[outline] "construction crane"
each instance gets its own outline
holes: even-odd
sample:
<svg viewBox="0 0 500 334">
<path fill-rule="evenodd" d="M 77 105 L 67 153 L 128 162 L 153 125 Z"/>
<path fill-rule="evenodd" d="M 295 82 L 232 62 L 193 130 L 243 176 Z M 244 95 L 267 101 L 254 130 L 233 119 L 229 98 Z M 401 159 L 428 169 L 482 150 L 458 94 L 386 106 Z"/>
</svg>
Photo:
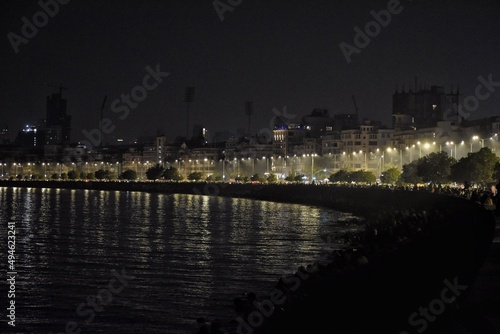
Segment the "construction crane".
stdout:
<svg viewBox="0 0 500 334">
<path fill-rule="evenodd" d="M 354 104 L 356 115 L 357 117 L 358 115 L 358 113 L 359 109 L 358 109 L 354 95 L 352 95 L 352 99 Z"/>
<path fill-rule="evenodd" d="M 59 89 L 59 93 L 62 97 L 62 92 L 63 88 L 65 91 L 67 88 L 68 87 L 63 87 L 61 84 L 57 85 L 56 85 L 45 83 L 44 85 L 48 87 L 52 87 L 57 88 Z"/>
</svg>

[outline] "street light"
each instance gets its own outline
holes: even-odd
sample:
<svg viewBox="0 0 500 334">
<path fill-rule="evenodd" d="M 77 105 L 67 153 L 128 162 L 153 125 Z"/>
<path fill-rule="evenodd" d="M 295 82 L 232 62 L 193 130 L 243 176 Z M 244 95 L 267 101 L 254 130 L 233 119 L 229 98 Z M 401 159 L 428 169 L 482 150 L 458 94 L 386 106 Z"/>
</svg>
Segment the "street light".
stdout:
<svg viewBox="0 0 500 334">
<path fill-rule="evenodd" d="M 319 170 L 313 174 L 312 180 L 313 180 L 317 179 L 313 176 L 319 173 L 326 173 L 327 171 L 327 169 L 325 168 L 320 170 Z"/>
<path fill-rule="evenodd" d="M 410 157 L 410 164 L 412 161 L 412 151 L 407 145 L 406 150 L 409 151 Z"/>
<path fill-rule="evenodd" d="M 255 162 L 253 158 L 249 157 L 247 157 L 249 158 L 247 159 L 252 161 L 252 175 L 255 175 Z"/>
<path fill-rule="evenodd" d="M 460 143 L 460 146 L 465 146 L 465 141 L 462 140 Z M 462 148 L 461 151 L 464 151 Z"/>
<path fill-rule="evenodd" d="M 399 158 L 400 162 L 400 170 L 404 169 L 403 168 L 402 155 L 402 149 L 399 150 L 400 156 Z"/>
<path fill-rule="evenodd" d="M 472 137 L 472 140 L 476 140 L 480 140 L 481 144 L 481 148 L 485 147 L 484 146 L 484 139 L 479 138 L 477 135 L 476 135 Z M 471 154 L 472 152 L 472 141 L 471 142 Z"/>
<path fill-rule="evenodd" d="M 450 150 L 450 156 L 455 158 L 456 160 L 456 144 L 452 141 L 450 142 L 446 142 L 447 147 L 448 146 L 452 146 Z M 453 145 L 455 149 L 455 153 L 453 155 Z"/>
<path fill-rule="evenodd" d="M 314 164 L 314 157 L 316 156 L 315 152 L 314 154 L 311 154 L 311 182 L 313 178 Z"/>
</svg>

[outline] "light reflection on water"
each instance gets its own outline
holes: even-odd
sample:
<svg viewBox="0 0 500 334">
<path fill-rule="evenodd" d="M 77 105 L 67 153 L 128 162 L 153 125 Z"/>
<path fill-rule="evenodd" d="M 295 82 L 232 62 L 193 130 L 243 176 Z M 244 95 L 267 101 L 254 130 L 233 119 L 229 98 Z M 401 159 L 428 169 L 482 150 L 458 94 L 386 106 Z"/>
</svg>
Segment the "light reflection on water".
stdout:
<svg viewBox="0 0 500 334">
<path fill-rule="evenodd" d="M 16 250 L 18 277 L 16 299 L 18 321 L 16 330 L 26 333 L 60 333 L 68 321 L 75 321 L 83 333 L 191 333 L 196 329 L 196 317 L 233 319 L 232 300 L 243 292 L 254 291 L 259 294 L 269 292 L 280 276 L 301 265 L 311 263 L 326 246 L 317 240 L 319 234 L 342 232 L 346 229 L 357 229 L 356 224 L 345 224 L 345 220 L 353 216 L 328 209 L 297 205 L 229 198 L 187 195 L 168 195 L 133 192 L 7 188 L 0 188 L 1 222 L 1 235 L 6 236 L 6 221 L 16 221 Z M 113 296 L 112 302 L 87 325 L 88 316 L 81 316 L 76 313 L 77 306 L 107 287 L 113 269 L 120 272 L 123 268 L 134 278 L 122 292 Z M 7 260 L 4 255 L 0 268 L 5 272 Z M 5 327 L 5 319 L 1 319 L 0 326 Z"/>
</svg>

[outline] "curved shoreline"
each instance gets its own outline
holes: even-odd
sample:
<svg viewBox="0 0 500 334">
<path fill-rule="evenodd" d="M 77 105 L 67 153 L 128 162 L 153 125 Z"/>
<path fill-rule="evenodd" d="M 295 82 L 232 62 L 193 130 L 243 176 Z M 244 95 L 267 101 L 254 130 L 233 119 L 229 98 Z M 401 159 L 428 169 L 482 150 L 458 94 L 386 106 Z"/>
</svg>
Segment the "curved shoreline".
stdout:
<svg viewBox="0 0 500 334">
<path fill-rule="evenodd" d="M 335 315 L 339 328 L 353 324 L 383 329 L 385 333 L 409 327 L 408 316 L 422 305 L 429 305 L 429 300 L 439 296 L 445 280 L 467 286 L 467 292 L 471 288 L 489 250 L 494 234 L 495 220 L 492 214 L 471 201 L 462 198 L 420 191 L 391 190 L 377 187 L 369 188 L 354 188 L 337 186 L 289 185 L 266 185 L 209 183 L 128 182 L 41 181 L 0 181 L 0 186 L 121 191 L 143 191 L 168 194 L 179 193 L 243 198 L 328 207 L 366 218 L 369 222 L 368 233 L 361 237 L 368 248 L 368 264 L 361 267 L 330 271 L 320 271 L 316 279 L 308 280 L 306 286 L 313 282 L 312 287 L 307 289 L 307 298 L 291 305 L 286 314 L 274 314 L 266 324 L 255 328 L 255 333 L 286 333 L 284 323 L 294 327 L 294 319 L 302 317 L 310 320 L 309 326 Z M 333 302 L 327 310 L 318 307 L 325 297 Z M 393 304 L 387 311 L 379 306 L 379 302 Z M 311 328 L 307 326 L 302 333 L 308 333 Z M 373 333 L 363 331 L 359 327 L 359 333 Z M 379 248 L 385 251 L 372 252 Z M 445 319 L 446 313 L 439 319 Z M 457 302 L 463 299 L 459 296 Z"/>
<path fill-rule="evenodd" d="M 274 184 L 266 185 L 195 182 L 127 182 L 71 181 L 32 181 L 0 180 L 0 187 L 45 188 L 117 191 L 136 191 L 169 194 L 189 194 L 231 197 L 320 206 L 324 206 L 366 217 L 384 208 L 415 209 L 424 208 L 446 202 L 450 205 L 460 207 L 462 203 L 469 203 L 469 201 L 456 197 L 440 194 L 433 194 L 423 191 L 416 192 L 401 190 L 394 190 L 377 187 L 349 187 L 332 185 Z"/>
</svg>

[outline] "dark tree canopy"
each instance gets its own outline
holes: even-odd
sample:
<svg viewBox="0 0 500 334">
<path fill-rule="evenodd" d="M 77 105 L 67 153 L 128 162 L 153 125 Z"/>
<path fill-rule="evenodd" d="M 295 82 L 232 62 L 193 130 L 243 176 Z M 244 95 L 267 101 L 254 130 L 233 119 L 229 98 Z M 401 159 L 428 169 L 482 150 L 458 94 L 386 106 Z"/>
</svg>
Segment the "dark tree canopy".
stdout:
<svg viewBox="0 0 500 334">
<path fill-rule="evenodd" d="M 277 181 L 277 178 L 275 174 L 269 174 L 267 178 L 267 182 L 269 183 L 273 183 Z"/>
<path fill-rule="evenodd" d="M 497 181 L 500 173 L 500 166 L 496 167 L 500 159 L 488 148 L 483 148 L 477 152 L 469 153 L 467 157 L 461 158 L 451 169 L 451 179 L 457 182 L 469 181 L 476 182 L 482 182 Z"/>
<path fill-rule="evenodd" d="M 127 180 L 136 180 L 138 177 L 137 172 L 135 170 L 127 169 L 129 170 L 125 170 L 121 175 L 121 178 Z"/>
<path fill-rule="evenodd" d="M 350 181 L 350 177 L 349 173 L 345 170 L 340 170 L 330 176 L 329 179 L 330 182 L 346 182 Z"/>
<path fill-rule="evenodd" d="M 417 169 L 420 162 L 419 160 L 416 160 L 408 164 L 403 165 L 403 171 L 401 176 L 401 180 L 405 183 L 416 184 L 422 182 L 422 178 L 418 175 L 418 171 Z"/>
<path fill-rule="evenodd" d="M 376 177 L 371 171 L 359 170 L 358 171 L 350 172 L 350 179 L 355 182 L 360 183 L 372 183 L 376 182 Z"/>
<path fill-rule="evenodd" d="M 203 177 L 202 173 L 200 172 L 193 172 L 188 175 L 188 179 L 192 181 L 198 181 L 202 179 Z"/>
<path fill-rule="evenodd" d="M 394 184 L 398 182 L 401 176 L 402 175 L 400 170 L 398 168 L 394 167 L 391 168 L 383 172 L 381 176 L 381 180 L 383 183 L 390 184 Z"/>
<path fill-rule="evenodd" d="M 70 170 L 72 171 L 69 171 L 67 175 L 69 180 L 74 180 L 78 178 L 79 178 L 80 174 L 80 173 L 74 170 Z"/>
<path fill-rule="evenodd" d="M 417 172 L 424 182 L 428 182 L 443 183 L 448 182 L 451 172 L 451 167 L 455 162 L 454 158 L 449 157 L 447 153 L 443 151 L 436 153 L 432 153 L 419 159 L 419 163 L 417 167 Z"/>
<path fill-rule="evenodd" d="M 105 179 L 111 179 L 111 172 L 109 170 L 105 170 L 101 169 L 95 172 L 95 178 L 100 180 Z"/>
<path fill-rule="evenodd" d="M 166 169 L 165 170 L 163 173 L 163 178 L 166 180 L 173 180 L 175 181 L 182 180 L 182 178 L 177 168 L 173 167 L 170 167 Z"/>
<path fill-rule="evenodd" d="M 164 169 L 160 164 L 156 164 L 155 166 L 148 168 L 146 172 L 146 176 L 148 180 L 154 180 L 158 179 L 163 175 Z"/>
<path fill-rule="evenodd" d="M 376 177 L 373 173 L 369 171 L 361 170 L 350 172 L 344 170 L 340 170 L 329 177 L 330 182 L 348 182 L 369 183 L 373 183 L 376 181 Z"/>
</svg>

